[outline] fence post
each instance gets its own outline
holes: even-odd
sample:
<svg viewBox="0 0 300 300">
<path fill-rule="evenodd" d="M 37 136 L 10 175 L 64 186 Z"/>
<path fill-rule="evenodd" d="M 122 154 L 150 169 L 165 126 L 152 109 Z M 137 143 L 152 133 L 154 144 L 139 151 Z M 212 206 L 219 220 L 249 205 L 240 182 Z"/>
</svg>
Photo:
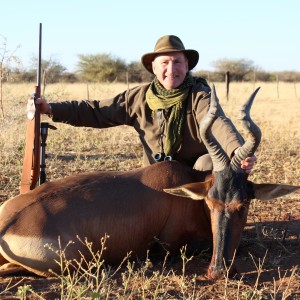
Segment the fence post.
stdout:
<svg viewBox="0 0 300 300">
<path fill-rule="evenodd" d="M 296 82 L 294 78 L 294 90 L 296 99 L 298 99 L 297 91 Z"/>
<path fill-rule="evenodd" d="M 253 92 L 255 90 L 256 80 L 256 71 L 254 68 L 253 73 Z"/>
<path fill-rule="evenodd" d="M 279 76 L 280 75 L 276 74 L 277 88 L 277 98 L 279 101 Z"/>
<path fill-rule="evenodd" d="M 225 74 L 225 78 L 226 90 L 226 98 L 228 102 L 229 100 L 229 91 L 230 77 L 230 73 L 228 70 Z"/>
<path fill-rule="evenodd" d="M 129 89 L 129 75 L 127 70 L 126 73 L 126 79 L 127 85 L 127 89 Z"/>
<path fill-rule="evenodd" d="M 91 99 L 90 98 L 89 93 L 89 83 L 87 82 L 86 86 L 87 96 L 87 100 Z"/>
</svg>

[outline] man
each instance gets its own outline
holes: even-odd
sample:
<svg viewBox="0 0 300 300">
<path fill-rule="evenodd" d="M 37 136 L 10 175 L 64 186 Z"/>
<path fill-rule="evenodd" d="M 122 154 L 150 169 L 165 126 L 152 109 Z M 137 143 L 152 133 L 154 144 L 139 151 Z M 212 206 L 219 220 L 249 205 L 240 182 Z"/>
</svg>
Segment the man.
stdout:
<svg viewBox="0 0 300 300">
<path fill-rule="evenodd" d="M 200 56 L 196 50 L 186 49 L 180 39 L 172 34 L 160 38 L 155 45 L 154 51 L 143 55 L 141 61 L 145 68 L 156 76 L 152 82 L 127 90 L 113 98 L 109 99 L 89 101 L 67 101 L 48 104 L 45 99 L 37 99 L 37 104 L 40 104 L 40 111 L 51 116 L 54 122 L 61 122 L 76 126 L 104 128 L 120 125 L 133 126 L 138 133 L 144 149 L 144 165 L 148 165 L 164 159 L 174 159 L 201 170 L 211 169 L 212 165 L 206 149 L 200 138 L 199 131 L 199 125 L 209 106 L 210 88 L 204 79 L 192 77 L 189 71 L 195 67 Z M 239 134 L 229 119 L 227 119 L 221 109 L 220 115 L 212 126 L 212 132 L 229 157 L 232 157 L 243 142 Z M 256 159 L 253 155 L 242 162 L 242 167 L 249 173 L 252 169 Z"/>
</svg>

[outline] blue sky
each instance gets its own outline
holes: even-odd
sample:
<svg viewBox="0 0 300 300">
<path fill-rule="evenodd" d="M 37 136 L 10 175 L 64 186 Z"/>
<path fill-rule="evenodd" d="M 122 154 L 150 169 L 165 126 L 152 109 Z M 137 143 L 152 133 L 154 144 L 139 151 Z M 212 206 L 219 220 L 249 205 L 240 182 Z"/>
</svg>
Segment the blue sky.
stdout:
<svg viewBox="0 0 300 300">
<path fill-rule="evenodd" d="M 162 35 L 171 34 L 179 36 L 187 48 L 196 49 L 200 54 L 199 62 L 195 70 L 213 70 L 213 62 L 219 59 L 248 59 L 265 71 L 300 71 L 300 0 L 253 0 L 249 1 L 193 0 L 182 1 L 156 0 L 143 1 L 139 0 L 84 0 L 39 0 L 10 0 L 1 2 L 0 27 L 0 49 L 3 42 L 3 35 L 7 40 L 8 49 L 12 51 L 20 44 L 15 54 L 21 59 L 26 68 L 33 56 L 37 55 L 39 22 L 43 24 L 43 59 L 55 59 L 71 71 L 75 71 L 78 60 L 78 54 L 93 54 L 108 53 L 127 62 L 138 61 L 144 53 L 151 52 L 157 39 Z"/>
</svg>

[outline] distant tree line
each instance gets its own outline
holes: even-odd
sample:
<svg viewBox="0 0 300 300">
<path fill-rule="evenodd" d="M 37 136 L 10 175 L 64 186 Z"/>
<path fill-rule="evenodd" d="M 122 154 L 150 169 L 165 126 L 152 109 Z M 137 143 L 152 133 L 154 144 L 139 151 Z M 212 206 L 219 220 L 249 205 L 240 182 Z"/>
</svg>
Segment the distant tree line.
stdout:
<svg viewBox="0 0 300 300">
<path fill-rule="evenodd" d="M 193 73 L 197 76 L 201 76 L 205 78 L 210 81 L 217 82 L 221 82 L 225 81 L 226 72 L 230 72 L 230 81 L 240 81 L 249 82 L 257 81 L 270 82 L 275 81 L 296 82 L 300 82 L 300 72 L 287 71 L 275 72 L 267 72 L 255 66 L 253 61 L 244 59 L 231 60 L 227 59 L 220 59 L 213 63 L 215 71 L 200 71 Z"/>
<path fill-rule="evenodd" d="M 124 60 L 114 57 L 109 54 L 104 54 L 86 55 L 80 54 L 78 58 L 77 68 L 76 72 L 68 72 L 64 66 L 58 61 L 51 59 L 42 61 L 43 77 L 43 84 L 48 84 L 60 82 L 67 82 L 71 83 L 78 82 L 140 82 L 148 82 L 153 79 L 153 75 L 146 70 L 139 61 L 133 62 L 127 64 Z M 230 81 L 275 81 L 277 80 L 289 82 L 300 82 L 300 72 L 283 71 L 281 72 L 267 72 L 255 67 L 253 61 L 244 59 L 233 60 L 225 59 L 221 59 L 214 62 L 214 71 L 208 71 L 204 70 L 192 72 L 195 76 L 205 77 L 208 81 L 219 82 L 224 82 L 226 72 L 230 72 Z M 14 66 L 1 64 L 1 82 L 34 82 L 36 79 L 36 67 L 37 63 L 33 60 L 32 66 L 27 70 Z"/>
</svg>

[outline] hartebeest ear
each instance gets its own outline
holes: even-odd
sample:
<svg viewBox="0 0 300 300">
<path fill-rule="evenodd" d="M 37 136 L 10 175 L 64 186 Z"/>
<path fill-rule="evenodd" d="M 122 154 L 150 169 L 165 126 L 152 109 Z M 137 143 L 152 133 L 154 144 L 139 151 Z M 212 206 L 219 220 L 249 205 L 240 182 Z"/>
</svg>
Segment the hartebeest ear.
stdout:
<svg viewBox="0 0 300 300">
<path fill-rule="evenodd" d="M 173 195 L 190 198 L 194 200 L 203 200 L 206 196 L 210 187 L 211 187 L 211 180 L 207 180 L 209 181 L 201 182 L 191 183 L 180 186 L 179 187 L 164 189 L 165 192 Z"/>
<path fill-rule="evenodd" d="M 282 196 L 287 195 L 300 189 L 300 186 L 295 186 L 280 184 L 257 184 L 253 183 L 254 198 L 262 201 L 271 200 Z"/>
</svg>

